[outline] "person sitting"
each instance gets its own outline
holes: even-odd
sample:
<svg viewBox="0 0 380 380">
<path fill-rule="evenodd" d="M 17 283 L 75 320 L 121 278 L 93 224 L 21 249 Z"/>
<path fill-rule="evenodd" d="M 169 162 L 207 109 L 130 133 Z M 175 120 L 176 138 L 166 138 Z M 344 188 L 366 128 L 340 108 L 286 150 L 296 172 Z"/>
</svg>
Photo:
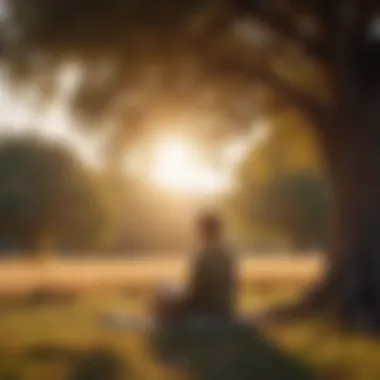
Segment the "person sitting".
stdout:
<svg viewBox="0 0 380 380">
<path fill-rule="evenodd" d="M 161 289 L 156 299 L 155 315 L 163 324 L 173 324 L 191 320 L 193 318 L 204 318 L 216 320 L 229 320 L 233 317 L 235 305 L 236 268 L 233 256 L 227 248 L 224 240 L 223 225 L 221 218 L 215 213 L 204 213 L 197 219 L 196 230 L 199 240 L 200 248 L 191 266 L 188 285 L 185 294 L 178 292 L 174 289 Z"/>
</svg>

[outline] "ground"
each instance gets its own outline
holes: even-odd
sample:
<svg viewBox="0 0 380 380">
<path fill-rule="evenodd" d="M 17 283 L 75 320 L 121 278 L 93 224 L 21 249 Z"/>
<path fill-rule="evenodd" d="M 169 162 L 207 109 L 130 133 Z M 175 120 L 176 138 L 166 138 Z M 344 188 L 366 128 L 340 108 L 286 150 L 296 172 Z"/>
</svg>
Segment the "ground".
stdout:
<svg viewBox="0 0 380 380">
<path fill-rule="evenodd" d="M 258 379 L 274 380 L 289 379 L 368 380 L 380 378 L 380 364 L 378 357 L 380 342 L 365 337 L 348 335 L 335 329 L 332 324 L 319 320 L 285 325 L 267 326 L 257 330 L 235 332 L 230 336 L 216 339 L 202 336 L 179 336 L 165 340 L 166 347 L 179 353 L 184 345 L 190 347 L 191 355 L 180 357 L 192 361 L 187 366 L 182 362 L 174 366 L 172 362 L 165 363 L 157 355 L 157 344 L 153 344 L 150 332 L 112 330 L 101 324 L 98 317 L 103 311 L 128 312 L 145 316 L 151 295 L 152 283 L 147 282 L 144 286 L 129 284 L 104 288 L 91 288 L 77 292 L 69 291 L 58 296 L 43 292 L 26 294 L 21 297 L 3 297 L 0 306 L 0 380 L 84 380 L 123 379 L 140 380 L 219 379 L 223 380 Z M 264 308 L 278 302 L 293 300 L 304 287 L 303 283 L 287 283 L 280 281 L 261 282 L 254 278 L 246 277 L 241 285 L 239 300 L 240 309 L 250 310 Z M 222 368 L 222 375 L 216 372 Z"/>
</svg>

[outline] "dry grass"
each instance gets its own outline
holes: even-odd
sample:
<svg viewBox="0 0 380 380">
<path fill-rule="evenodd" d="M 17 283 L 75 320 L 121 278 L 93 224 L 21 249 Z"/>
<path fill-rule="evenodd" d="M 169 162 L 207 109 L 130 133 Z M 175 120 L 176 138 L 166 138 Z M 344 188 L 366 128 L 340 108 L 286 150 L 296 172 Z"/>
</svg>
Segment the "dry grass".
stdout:
<svg viewBox="0 0 380 380">
<path fill-rule="evenodd" d="M 96 380 L 128 379 L 135 380 L 179 380 L 191 375 L 193 379 L 200 380 L 212 369 L 212 362 L 220 363 L 221 359 L 208 361 L 207 371 L 192 365 L 199 370 L 192 374 L 172 366 L 165 366 L 155 360 L 150 347 L 149 333 L 110 330 L 99 323 L 98 316 L 104 311 L 113 311 L 145 314 L 153 281 L 147 281 L 145 286 L 121 284 L 119 288 L 89 288 L 73 297 L 55 300 L 53 294 L 48 297 L 19 297 L 17 302 L 4 301 L 0 313 L 0 380 L 83 380 L 87 379 Z M 268 327 L 263 332 L 268 340 L 277 344 L 279 352 L 289 355 L 318 373 L 319 378 L 330 380 L 380 380 L 379 342 L 360 336 L 347 335 L 338 331 L 331 325 L 322 321 L 309 321 L 303 323 Z M 301 283 L 289 283 L 286 287 L 280 280 L 268 282 L 257 282 L 247 277 L 242 283 L 240 298 L 240 309 L 250 310 L 267 307 L 278 302 L 293 300 L 302 289 Z M 253 378 L 266 380 L 305 379 L 313 377 L 294 377 L 275 364 L 274 356 L 270 353 L 265 356 L 266 345 L 257 336 L 244 349 L 250 351 L 252 366 L 246 368 L 243 362 L 238 366 L 249 372 L 249 377 L 224 371 L 224 376 L 217 379 L 233 380 Z M 232 356 L 230 347 L 241 344 L 241 339 L 224 347 L 227 351 L 219 351 L 220 343 L 212 349 L 214 354 Z M 265 357 L 270 368 L 277 370 L 271 376 L 259 377 Z M 31 298 L 38 301 L 31 302 Z"/>
<path fill-rule="evenodd" d="M 27 261 L 14 260 L 2 261 L 0 267 L 0 294 L 20 293 L 27 292 L 45 283 L 52 287 L 65 289 L 87 289 L 124 284 L 128 285 L 132 284 L 142 287 L 158 281 L 172 281 L 177 283 L 183 281 L 186 277 L 186 271 L 187 265 L 186 258 L 179 259 L 167 258 L 150 258 L 145 260 L 105 259 L 101 260 L 89 259 L 67 260 Z M 278 256 L 271 258 L 243 258 L 239 261 L 240 265 L 239 270 L 242 282 L 269 283 L 306 283 L 314 280 L 320 273 L 323 268 L 321 261 L 316 257 L 295 257 Z"/>
</svg>

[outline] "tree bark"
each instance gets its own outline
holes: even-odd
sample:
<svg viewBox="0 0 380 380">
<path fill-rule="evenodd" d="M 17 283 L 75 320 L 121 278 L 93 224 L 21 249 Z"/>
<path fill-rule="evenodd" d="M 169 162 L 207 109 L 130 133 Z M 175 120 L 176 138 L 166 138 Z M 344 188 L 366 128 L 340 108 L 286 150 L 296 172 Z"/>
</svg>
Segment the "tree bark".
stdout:
<svg viewBox="0 0 380 380">
<path fill-rule="evenodd" d="M 347 124 L 339 126 L 341 132 L 331 129 L 331 134 L 323 130 L 322 146 L 333 190 L 332 228 L 327 257 L 327 270 L 324 276 L 305 296 L 297 305 L 281 307 L 273 312 L 272 317 L 276 319 L 292 318 L 326 312 L 337 318 L 341 325 L 351 328 L 380 332 L 380 135 L 376 124 L 364 123 L 360 126 Z"/>
<path fill-rule="evenodd" d="M 364 119 L 361 126 L 348 124 L 337 142 L 331 135 L 330 142 L 335 148 L 334 156 L 326 155 L 327 163 L 331 170 L 331 179 L 334 190 L 333 231 L 334 240 L 330 247 L 330 278 L 329 282 L 330 304 L 341 321 L 349 325 L 380 330 L 380 148 L 380 138 L 377 125 L 368 122 Z"/>
</svg>

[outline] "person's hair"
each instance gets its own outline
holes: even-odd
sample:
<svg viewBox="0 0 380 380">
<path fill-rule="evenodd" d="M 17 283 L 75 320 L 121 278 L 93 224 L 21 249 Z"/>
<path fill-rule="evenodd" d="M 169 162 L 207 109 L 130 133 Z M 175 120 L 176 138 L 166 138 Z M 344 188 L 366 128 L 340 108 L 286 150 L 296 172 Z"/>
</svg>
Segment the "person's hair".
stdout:
<svg viewBox="0 0 380 380">
<path fill-rule="evenodd" d="M 211 234 L 215 234 L 219 233 L 222 229 L 223 225 L 222 221 L 220 217 L 217 213 L 211 212 L 203 212 L 198 218 L 197 225 L 199 230 L 204 233 Z"/>
</svg>

